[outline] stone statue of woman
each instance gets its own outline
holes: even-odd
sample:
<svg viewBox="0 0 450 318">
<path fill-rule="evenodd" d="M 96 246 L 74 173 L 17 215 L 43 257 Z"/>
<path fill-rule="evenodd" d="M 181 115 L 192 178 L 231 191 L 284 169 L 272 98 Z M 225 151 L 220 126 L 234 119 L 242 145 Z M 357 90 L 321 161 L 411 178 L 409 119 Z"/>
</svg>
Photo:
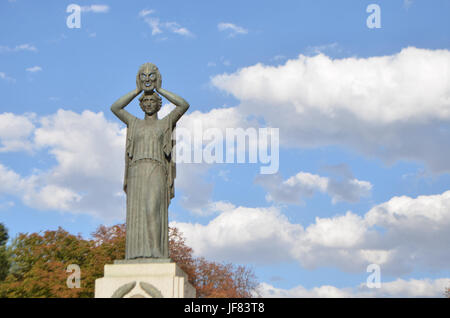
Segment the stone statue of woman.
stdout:
<svg viewBox="0 0 450 318">
<path fill-rule="evenodd" d="M 184 99 L 173 93 L 161 88 L 162 81 L 160 72 L 154 64 L 146 63 L 140 67 L 136 79 L 137 88 L 118 99 L 111 107 L 111 111 L 123 122 L 127 125 L 124 190 L 127 195 L 126 235 L 126 259 L 149 258 L 169 258 L 168 241 L 168 207 L 174 194 L 175 163 L 174 159 L 172 133 L 176 123 L 190 106 Z M 138 95 L 143 91 L 142 95 L 139 99 L 141 108 L 144 112 L 146 117 L 142 120 L 134 116 L 124 109 Z M 158 119 L 157 112 L 161 109 L 162 101 L 158 93 L 163 96 L 177 107 L 162 119 Z"/>
</svg>

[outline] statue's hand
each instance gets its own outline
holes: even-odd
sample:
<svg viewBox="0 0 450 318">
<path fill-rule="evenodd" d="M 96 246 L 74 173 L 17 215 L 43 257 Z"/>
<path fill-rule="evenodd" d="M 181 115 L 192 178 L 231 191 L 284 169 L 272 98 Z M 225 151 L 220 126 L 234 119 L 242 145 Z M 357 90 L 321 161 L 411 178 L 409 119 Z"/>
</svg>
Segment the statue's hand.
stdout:
<svg viewBox="0 0 450 318">
<path fill-rule="evenodd" d="M 162 77 L 160 73 L 156 80 L 155 87 L 155 88 L 158 92 L 161 87 L 162 81 Z"/>
<path fill-rule="evenodd" d="M 139 79 L 136 79 L 136 91 L 138 95 L 143 89 L 141 86 Z"/>
</svg>

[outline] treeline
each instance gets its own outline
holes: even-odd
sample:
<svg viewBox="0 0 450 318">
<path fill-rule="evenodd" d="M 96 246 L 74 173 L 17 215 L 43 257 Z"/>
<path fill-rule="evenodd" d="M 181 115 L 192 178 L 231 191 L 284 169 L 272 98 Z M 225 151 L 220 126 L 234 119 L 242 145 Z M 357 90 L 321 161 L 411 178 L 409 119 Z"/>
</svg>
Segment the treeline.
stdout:
<svg viewBox="0 0 450 318">
<path fill-rule="evenodd" d="M 115 259 L 124 259 L 125 251 L 125 225 L 121 224 L 109 227 L 101 226 L 93 233 L 91 239 L 85 239 L 79 235 L 73 235 L 61 228 L 55 231 L 46 231 L 42 233 L 20 234 L 7 247 L 8 233 L 4 226 L 0 222 L 0 297 L 16 297 L 25 298 L 32 297 L 57 298 L 76 297 L 94 297 L 95 280 L 103 276 L 103 269 L 105 264 L 112 264 Z M 237 266 L 230 263 L 220 263 L 207 260 L 201 257 L 194 257 L 192 248 L 188 247 L 182 234 L 175 228 L 169 228 L 169 244 L 170 256 L 188 275 L 190 283 L 196 288 L 197 296 L 202 298 L 209 297 L 255 297 L 258 283 L 252 269 L 244 266 Z M 77 264 L 81 270 L 81 288 L 68 288 L 67 281 L 70 273 L 66 272 L 67 268 L 71 264 Z"/>
</svg>

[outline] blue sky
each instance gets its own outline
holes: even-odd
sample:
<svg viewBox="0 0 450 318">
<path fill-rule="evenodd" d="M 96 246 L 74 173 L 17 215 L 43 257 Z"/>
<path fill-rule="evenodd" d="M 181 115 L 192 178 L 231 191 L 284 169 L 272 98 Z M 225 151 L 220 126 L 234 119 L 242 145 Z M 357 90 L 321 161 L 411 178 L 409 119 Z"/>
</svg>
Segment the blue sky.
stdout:
<svg viewBox="0 0 450 318">
<path fill-rule="evenodd" d="M 108 110 L 112 102 L 135 87 L 136 69 L 146 61 L 156 64 L 163 75 L 163 87 L 184 97 L 192 106 L 178 125 L 190 129 L 200 120 L 209 128 L 272 127 L 280 129 L 279 170 L 276 175 L 260 175 L 260 164 L 179 164 L 175 196 L 168 211 L 171 223 L 181 229 L 197 254 L 215 260 L 253 266 L 258 277 L 263 296 L 299 297 L 308 296 L 440 296 L 450 283 L 449 254 L 450 212 L 450 153 L 448 145 L 450 126 L 450 72 L 449 1 L 287 1 L 280 3 L 268 1 L 167 1 L 163 2 L 127 1 L 92 2 L 0 0 L 0 219 L 14 235 L 61 227 L 88 237 L 99 225 L 123 222 L 125 215 L 125 196 L 121 193 L 125 126 Z M 380 264 L 382 288 L 365 289 L 368 264 Z M 68 29 L 66 7 L 73 2 L 81 6 L 81 28 Z M 380 6 L 381 28 L 367 28 L 367 6 L 374 3 Z M 136 100 L 127 108 L 137 116 L 142 116 Z"/>
</svg>

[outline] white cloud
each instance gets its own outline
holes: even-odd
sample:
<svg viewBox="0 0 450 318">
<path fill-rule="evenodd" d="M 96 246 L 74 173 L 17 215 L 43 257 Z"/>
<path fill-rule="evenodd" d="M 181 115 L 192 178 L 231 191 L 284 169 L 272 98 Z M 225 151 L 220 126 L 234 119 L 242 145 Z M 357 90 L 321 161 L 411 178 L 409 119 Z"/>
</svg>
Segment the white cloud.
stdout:
<svg viewBox="0 0 450 318">
<path fill-rule="evenodd" d="M 4 193 L 18 197 L 26 204 L 35 208 L 42 209 L 47 209 L 67 211 L 75 201 L 79 201 L 81 197 L 70 189 L 59 186 L 53 185 L 42 186 L 43 180 L 43 175 L 32 175 L 24 178 L 15 172 L 1 164 L 0 165 L 0 193 Z"/>
<path fill-rule="evenodd" d="M 264 187 L 268 192 L 266 199 L 270 202 L 288 203 L 297 204 L 302 203 L 302 198 L 313 196 L 317 192 L 326 193 L 332 197 L 332 202 L 335 203 L 339 201 L 358 202 L 362 196 L 369 196 L 372 186 L 370 182 L 358 180 L 354 178 L 347 178 L 337 179 L 325 177 L 305 172 L 300 172 L 284 181 L 279 174 L 267 175 L 259 175 L 254 181 Z"/>
<path fill-rule="evenodd" d="M 32 67 L 26 68 L 26 71 L 32 73 L 39 72 L 37 71 L 42 71 L 42 68 L 39 66 L 34 66 Z"/>
<path fill-rule="evenodd" d="M 367 215 L 367 220 L 369 224 L 376 224 L 384 226 L 394 227 L 398 229 L 408 230 L 417 229 L 424 226 L 431 225 L 434 223 L 441 224 L 450 223 L 450 217 L 449 211 L 450 205 L 450 190 L 440 195 L 425 195 L 419 196 L 415 199 L 405 196 L 395 197 L 390 200 L 371 209 Z M 429 224 L 423 222 L 430 222 Z"/>
<path fill-rule="evenodd" d="M 123 196 L 113 195 L 121 190 L 123 178 L 123 154 L 125 142 L 125 129 L 120 129 L 118 124 L 107 122 L 102 113 L 94 113 L 87 110 L 80 114 L 69 111 L 59 110 L 56 114 L 31 120 L 29 116 L 19 116 L 7 113 L 0 114 L 0 139 L 2 143 L 2 151 L 32 150 L 37 151 L 46 151 L 56 159 L 56 165 L 46 171 L 37 171 L 27 176 L 21 176 L 9 168 L 2 166 L 3 170 L 0 183 L 4 186 L 0 191 L 20 198 L 25 204 L 38 209 L 56 210 L 74 213 L 86 213 L 109 221 L 123 219 L 125 211 Z M 37 128 L 32 122 L 39 122 Z"/>
<path fill-rule="evenodd" d="M 110 8 L 108 5 L 103 5 L 93 4 L 95 5 L 81 6 L 81 11 L 84 12 L 101 13 L 105 13 L 109 12 Z"/>
<path fill-rule="evenodd" d="M 140 11 L 139 14 L 140 17 L 144 17 L 151 14 L 155 12 L 154 10 L 148 9 L 144 9 Z"/>
<path fill-rule="evenodd" d="M 450 261 L 447 243 L 450 239 L 450 190 L 439 195 L 421 196 L 417 198 L 397 197 L 374 207 L 362 217 L 349 211 L 343 215 L 324 218 L 316 218 L 314 222 L 305 228 L 301 225 L 290 222 L 278 208 L 255 208 L 223 206 L 221 214 L 205 225 L 176 222 L 172 223 L 185 234 L 187 244 L 193 248 L 196 254 L 219 260 L 225 260 L 240 263 L 249 261 L 256 262 L 276 262 L 286 260 L 296 260 L 305 268 L 312 269 L 323 266 L 332 266 L 348 272 L 364 272 L 369 264 L 375 263 L 380 265 L 383 273 L 391 275 L 402 275 L 415 270 L 430 270 L 435 271 L 447 269 Z"/>
<path fill-rule="evenodd" d="M 119 192 L 122 186 L 124 161 L 123 152 L 125 141 L 125 129 L 119 129 L 118 124 L 107 121 L 102 113 L 94 113 L 87 110 L 80 114 L 69 111 L 60 110 L 55 114 L 41 119 L 41 126 L 35 132 L 35 143 L 38 148 L 47 148 L 50 154 L 54 156 L 58 164 L 47 174 L 47 184 L 54 184 L 71 190 L 82 197 L 74 201 L 70 209 L 76 212 L 88 213 L 108 219 L 117 219 L 124 216 L 124 206 L 123 197 L 114 196 L 113 194 Z M 60 195 L 67 195 L 65 192 Z"/>
<path fill-rule="evenodd" d="M 10 169 L 1 164 L 0 165 L 0 176 L 1 180 L 0 185 L 0 189 L 1 193 L 13 194 L 17 192 L 17 191 L 21 191 L 25 186 L 24 185 L 25 181 L 16 173 Z"/>
<path fill-rule="evenodd" d="M 241 115 L 236 108 L 230 107 L 226 108 L 214 108 L 209 111 L 205 113 L 197 110 L 195 110 L 187 114 L 182 117 L 176 127 L 183 127 L 189 130 L 194 131 L 195 125 L 201 121 L 203 129 L 215 128 L 219 129 L 224 133 L 226 128 L 248 128 L 251 124 L 243 117 Z"/>
<path fill-rule="evenodd" d="M 414 297 L 428 297 L 439 298 L 443 297 L 445 291 L 450 284 L 450 278 L 441 278 L 439 279 L 411 279 L 407 280 L 399 279 L 388 282 L 382 282 L 381 288 L 375 288 L 369 289 L 364 284 L 354 287 L 342 288 L 338 288 L 334 286 L 326 285 L 309 289 L 300 285 L 290 289 L 284 289 L 278 288 L 266 283 L 262 283 L 257 287 L 262 297 L 291 298 L 333 298 L 366 297 L 395 297 L 399 298 Z"/>
<path fill-rule="evenodd" d="M 167 22 L 163 25 L 167 28 L 172 32 L 180 35 L 187 36 L 193 36 L 193 35 L 187 28 L 183 27 L 181 27 L 178 23 L 174 22 Z"/>
<path fill-rule="evenodd" d="M 292 246 L 292 242 L 302 234 L 303 230 L 301 225 L 292 224 L 280 212 L 277 208 L 257 208 L 237 207 L 230 205 L 221 206 L 223 212 L 206 225 L 177 222 L 172 222 L 170 226 L 175 226 L 185 235 L 187 245 L 191 246 L 196 254 L 209 257 L 213 259 L 244 262 L 251 262 L 255 261 L 264 262 L 283 261 L 291 258 L 288 251 Z"/>
<path fill-rule="evenodd" d="M 12 113 L 2 113 L 0 116 L 0 152 L 21 151 L 23 150 L 28 151 L 32 151 L 32 142 L 30 139 L 31 135 L 35 128 L 33 123 L 35 115 L 33 114 L 20 115 L 16 115 Z"/>
<path fill-rule="evenodd" d="M 168 115 L 176 106 L 175 105 L 171 103 L 163 104 L 160 110 L 157 115 L 158 115 L 158 118 L 161 119 Z"/>
<path fill-rule="evenodd" d="M 160 26 L 160 23 L 159 18 L 145 18 L 145 22 L 149 25 L 152 30 L 152 35 L 154 35 L 159 34 L 163 32 Z"/>
<path fill-rule="evenodd" d="M 224 22 L 220 22 L 222 23 L 219 23 L 217 27 L 218 27 L 219 31 L 229 31 L 229 36 L 232 37 L 233 37 L 238 34 L 247 34 L 248 32 L 248 30 L 242 27 L 236 25 L 232 23 Z"/>
<path fill-rule="evenodd" d="M 296 59 L 287 60 L 284 65 L 272 66 L 258 64 L 240 69 L 234 73 L 215 76 L 211 83 L 218 88 L 233 95 L 241 101 L 237 110 L 245 115 L 261 116 L 269 126 L 280 128 L 281 144 L 287 147 L 315 147 L 331 145 L 339 145 L 353 148 L 366 155 L 379 157 L 389 164 L 399 160 L 418 160 L 423 162 L 435 172 L 450 171 L 450 148 L 442 146 L 447 144 L 450 136 L 450 50 L 431 50 L 409 47 L 394 55 L 377 57 L 332 59 L 322 54 L 311 57 L 301 55 Z"/>
<path fill-rule="evenodd" d="M 177 22 L 161 22 L 159 18 L 154 16 L 150 15 L 154 13 L 154 10 L 150 10 L 144 9 L 139 12 L 139 17 L 143 18 L 144 22 L 148 24 L 152 31 L 152 35 L 162 34 L 166 31 L 180 35 L 189 37 L 193 37 L 195 35 L 185 27 L 180 26 Z"/>
<path fill-rule="evenodd" d="M 4 46 L 0 46 L 0 53 L 2 53 L 6 52 L 6 53 L 10 52 L 29 51 L 36 52 L 37 50 L 38 49 L 34 46 L 30 44 L 22 44 L 14 47 Z"/>
<path fill-rule="evenodd" d="M 351 248 L 357 245 L 358 243 L 363 241 L 367 232 L 367 229 L 364 223 L 364 219 L 357 215 L 347 211 L 346 215 L 329 218 L 320 218 L 316 217 L 315 223 L 311 224 L 306 230 L 303 240 L 310 243 L 323 247 L 330 248 Z"/>
<path fill-rule="evenodd" d="M 420 196 L 416 198 L 404 197 L 395 197 L 384 203 L 375 206 L 361 218 L 348 211 L 345 216 L 338 216 L 331 218 L 316 218 L 315 224 L 309 226 L 306 231 L 307 235 L 299 243 L 294 254 L 306 268 L 315 268 L 321 264 L 332 263 L 344 270 L 351 271 L 362 271 L 369 263 L 376 263 L 380 265 L 383 272 L 398 275 L 410 272 L 414 269 L 442 270 L 450 260 L 447 250 L 446 242 L 450 241 L 450 190 L 438 195 Z M 337 246 L 331 246 L 330 242 L 336 242 Z M 334 238 L 328 242 L 323 238 Z"/>
</svg>

